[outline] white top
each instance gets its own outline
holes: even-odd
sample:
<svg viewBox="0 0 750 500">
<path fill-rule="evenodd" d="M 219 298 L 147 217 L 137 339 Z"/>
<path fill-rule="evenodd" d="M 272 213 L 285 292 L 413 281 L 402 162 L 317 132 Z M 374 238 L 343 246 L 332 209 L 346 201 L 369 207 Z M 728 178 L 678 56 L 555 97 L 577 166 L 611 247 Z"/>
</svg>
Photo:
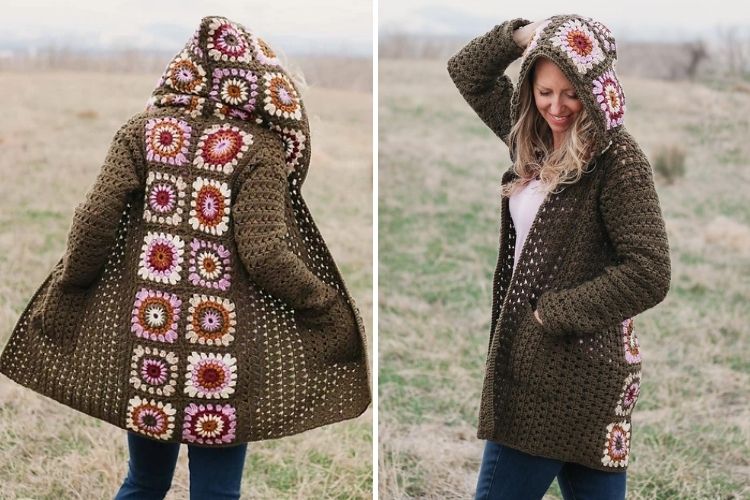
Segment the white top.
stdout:
<svg viewBox="0 0 750 500">
<path fill-rule="evenodd" d="M 542 181 L 538 179 L 534 179 L 518 191 L 511 195 L 509 201 L 509 207 L 512 220 L 516 230 L 516 235 L 514 269 L 518 262 L 525 241 L 528 235 L 537 212 L 545 197 L 545 193 L 540 187 Z"/>
</svg>

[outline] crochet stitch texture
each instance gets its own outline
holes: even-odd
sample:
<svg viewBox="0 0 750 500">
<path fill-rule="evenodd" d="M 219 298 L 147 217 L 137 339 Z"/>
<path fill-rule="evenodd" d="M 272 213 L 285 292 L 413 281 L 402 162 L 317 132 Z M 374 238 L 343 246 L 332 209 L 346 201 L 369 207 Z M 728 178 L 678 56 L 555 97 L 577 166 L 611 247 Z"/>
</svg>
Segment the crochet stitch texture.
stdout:
<svg viewBox="0 0 750 500">
<path fill-rule="evenodd" d="M 82 412 L 156 440 L 220 446 L 280 437 L 360 415 L 371 401 L 365 330 L 359 313 L 300 193 L 311 160 L 308 118 L 296 88 L 269 45 L 240 24 L 218 16 L 208 16 L 166 68 L 144 111 L 133 116 L 115 135 L 99 176 L 74 214 L 64 255 L 22 313 L 0 358 L 0 371 L 20 384 Z"/>
<path fill-rule="evenodd" d="M 554 16 L 538 27 L 525 52 L 512 39 L 513 30 L 532 22 L 521 18 L 509 20 L 471 41 L 448 61 L 448 71 L 459 91 L 478 115 L 507 145 L 510 128 L 517 118 L 520 85 L 515 86 L 504 72 L 513 60 L 523 56 L 518 82 L 524 81 L 534 62 L 542 55 L 554 61 L 574 86 L 587 112 L 593 116 L 597 124 L 596 149 L 581 180 L 547 195 L 537 213 L 514 271 L 513 265 L 516 236 L 506 196 L 502 200 L 498 261 L 494 275 L 491 326 L 477 435 L 529 453 L 608 471 L 627 469 L 632 439 L 631 415 L 641 388 L 641 355 L 633 317 L 663 301 L 672 281 L 668 240 L 650 165 L 643 151 L 624 127 L 625 96 L 615 74 L 616 52 L 614 37 L 602 23 L 577 15 Z M 502 185 L 517 177 L 512 166 L 502 176 Z M 542 324 L 532 314 L 537 308 Z"/>
</svg>

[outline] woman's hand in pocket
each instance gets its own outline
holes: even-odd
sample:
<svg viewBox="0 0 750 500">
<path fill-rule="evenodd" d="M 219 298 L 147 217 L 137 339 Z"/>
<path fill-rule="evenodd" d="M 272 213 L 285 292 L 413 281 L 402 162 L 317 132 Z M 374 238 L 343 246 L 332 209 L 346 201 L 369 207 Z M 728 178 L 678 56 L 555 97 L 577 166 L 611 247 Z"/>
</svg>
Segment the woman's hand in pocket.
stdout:
<svg viewBox="0 0 750 500">
<path fill-rule="evenodd" d="M 533 310 L 534 316 L 541 326 L 543 323 L 539 315 L 538 310 Z"/>
<path fill-rule="evenodd" d="M 307 329 L 306 339 L 315 344 L 314 350 L 320 353 L 325 361 L 330 363 L 355 361 L 360 358 L 362 354 L 357 320 L 353 308 L 343 296 L 336 294 L 333 299 L 324 309 L 312 310 L 299 310 L 298 315 L 298 322 Z"/>
</svg>

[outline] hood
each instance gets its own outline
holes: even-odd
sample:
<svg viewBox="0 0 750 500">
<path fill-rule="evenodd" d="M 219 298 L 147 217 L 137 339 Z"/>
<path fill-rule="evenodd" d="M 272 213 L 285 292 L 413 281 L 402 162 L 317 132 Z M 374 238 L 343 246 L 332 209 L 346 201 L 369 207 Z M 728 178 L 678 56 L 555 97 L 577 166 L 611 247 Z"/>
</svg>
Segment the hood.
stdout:
<svg viewBox="0 0 750 500">
<path fill-rule="evenodd" d="M 241 24 L 220 16 L 207 16 L 202 19 L 198 27 L 182 49 L 168 64 L 148 102 L 147 109 L 163 107 L 183 107 L 192 116 L 214 116 L 220 119 L 231 119 L 254 122 L 275 132 L 284 143 L 288 174 L 295 177 L 297 183 L 302 183 L 309 167 L 310 153 L 309 123 L 303 102 L 291 78 L 269 45 Z"/>
<path fill-rule="evenodd" d="M 610 146 L 613 137 L 623 126 L 625 108 L 625 95 L 616 75 L 615 69 L 617 60 L 615 40 L 610 30 L 603 24 L 590 18 L 572 14 L 552 16 L 537 28 L 522 56 L 520 74 L 511 100 L 511 123 L 515 123 L 519 115 L 519 107 L 521 83 L 525 81 L 535 61 L 542 56 L 554 61 L 574 87 L 586 110 L 596 123 L 595 142 L 593 155 L 601 154 Z"/>
</svg>

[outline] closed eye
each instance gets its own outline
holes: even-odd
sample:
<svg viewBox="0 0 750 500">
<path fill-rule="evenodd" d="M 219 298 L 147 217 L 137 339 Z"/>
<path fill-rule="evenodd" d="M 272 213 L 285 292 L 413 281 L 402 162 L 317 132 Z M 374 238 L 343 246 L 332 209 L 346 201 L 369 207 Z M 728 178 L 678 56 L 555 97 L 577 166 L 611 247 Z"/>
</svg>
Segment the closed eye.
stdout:
<svg viewBox="0 0 750 500">
<path fill-rule="evenodd" d="M 568 95 L 566 96 L 572 99 L 578 99 L 578 96 L 576 95 Z M 549 95 L 551 93 L 549 92 L 540 92 L 540 95 L 545 96 Z"/>
</svg>

